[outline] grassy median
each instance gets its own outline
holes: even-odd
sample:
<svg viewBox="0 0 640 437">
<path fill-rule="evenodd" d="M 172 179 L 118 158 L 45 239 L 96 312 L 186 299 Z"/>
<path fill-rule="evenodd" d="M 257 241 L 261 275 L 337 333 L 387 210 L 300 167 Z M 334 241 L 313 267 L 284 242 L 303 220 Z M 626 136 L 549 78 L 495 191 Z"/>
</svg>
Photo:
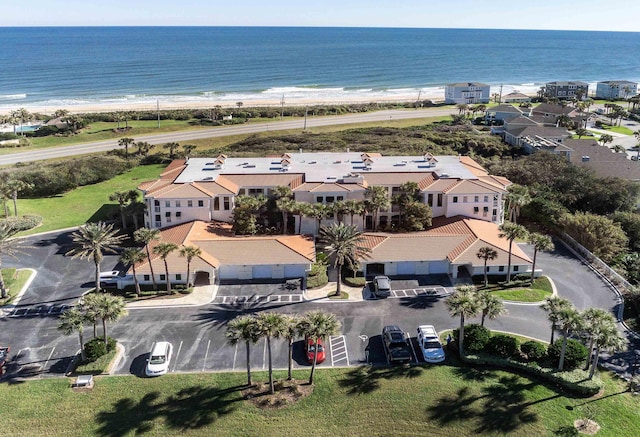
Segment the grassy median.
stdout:
<svg viewBox="0 0 640 437">
<path fill-rule="evenodd" d="M 570 435 L 557 433 L 580 418 L 589 417 L 601 426 L 598 436 L 637 436 L 640 428 L 636 415 L 637 402 L 620 383 L 606 376 L 606 393 L 590 400 L 567 397 L 537 382 L 502 371 L 482 370 L 446 365 L 415 367 L 329 369 L 317 372 L 315 389 L 311 395 L 281 409 L 262 409 L 242 398 L 242 388 L 247 376 L 243 373 L 171 374 L 156 378 L 139 378 L 132 376 L 96 378 L 95 386 L 91 391 L 75 392 L 69 388 L 70 380 L 65 378 L 38 380 L 21 383 L 0 385 L 0 391 L 5 407 L 3 417 L 4 427 L 11 435 L 120 436 L 132 435 L 309 436 L 393 436 L 412 435 L 448 436 L 489 435 L 532 436 Z M 267 375 L 263 372 L 255 372 L 255 381 L 266 381 Z M 297 371 L 293 377 L 306 379 L 308 371 Z M 284 378 L 286 373 L 276 372 L 276 378 Z"/>
</svg>

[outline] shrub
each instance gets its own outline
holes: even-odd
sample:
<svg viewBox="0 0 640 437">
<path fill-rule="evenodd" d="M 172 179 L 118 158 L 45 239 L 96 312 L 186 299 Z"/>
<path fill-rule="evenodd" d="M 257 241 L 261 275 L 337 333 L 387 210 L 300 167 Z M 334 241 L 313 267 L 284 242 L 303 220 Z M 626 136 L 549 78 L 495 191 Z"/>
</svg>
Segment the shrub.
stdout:
<svg viewBox="0 0 640 437">
<path fill-rule="evenodd" d="M 310 274 L 307 279 L 307 288 L 314 288 L 323 286 L 327 284 L 328 282 L 328 277 L 326 273 L 326 269 L 325 271 L 321 271 L 314 275 Z"/>
<path fill-rule="evenodd" d="M 519 350 L 519 344 L 518 340 L 514 337 L 509 335 L 503 334 L 494 334 L 489 340 L 487 344 L 487 351 L 503 358 L 507 358 L 515 356 Z"/>
<path fill-rule="evenodd" d="M 484 350 L 491 336 L 490 330 L 478 324 L 470 324 L 465 326 L 464 331 L 464 349 L 468 352 L 476 352 Z M 459 341 L 459 329 L 455 329 L 453 332 L 453 338 L 456 343 Z"/>
<path fill-rule="evenodd" d="M 85 343 L 84 347 L 87 361 L 90 362 L 96 360 L 107 353 L 107 347 L 105 347 L 104 341 L 102 337 L 96 337 Z M 108 337 L 107 343 L 108 345 L 108 350 L 112 350 L 115 348 L 116 342 L 112 337 Z"/>
<path fill-rule="evenodd" d="M 545 358 L 547 354 L 547 347 L 543 344 L 537 341 L 531 340 L 522 344 L 520 348 L 521 352 L 526 356 L 527 361 L 532 362 L 538 362 Z"/>
<path fill-rule="evenodd" d="M 565 354 L 564 365 L 563 370 L 569 370 L 577 368 L 580 364 L 584 362 L 588 354 L 587 348 L 583 344 L 576 340 L 568 339 Z M 551 360 L 556 366 L 558 365 L 562 347 L 563 340 L 561 337 L 548 347 L 548 355 Z"/>
<path fill-rule="evenodd" d="M 25 215 L 22 217 L 12 217 L 2 221 L 2 222 L 6 223 L 16 232 L 28 230 L 34 228 L 39 225 L 42 221 L 42 217 L 38 215 Z"/>
<path fill-rule="evenodd" d="M 354 287 L 364 287 L 366 284 L 366 279 L 363 277 L 355 277 L 346 276 L 348 277 L 343 277 L 343 281 L 346 285 Z"/>
</svg>

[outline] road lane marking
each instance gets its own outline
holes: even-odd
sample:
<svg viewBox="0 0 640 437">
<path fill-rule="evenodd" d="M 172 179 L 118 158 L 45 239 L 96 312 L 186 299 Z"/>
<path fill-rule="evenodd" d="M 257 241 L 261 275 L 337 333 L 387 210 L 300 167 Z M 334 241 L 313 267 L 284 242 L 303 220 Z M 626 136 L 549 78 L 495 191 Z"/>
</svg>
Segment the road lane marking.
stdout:
<svg viewBox="0 0 640 437">
<path fill-rule="evenodd" d="M 178 359 L 183 343 L 183 341 L 180 341 L 180 344 L 177 352 L 175 358 L 174 363 L 174 367 L 172 372 L 176 372 L 175 371 L 177 367 Z"/>
<path fill-rule="evenodd" d="M 211 340 L 208 340 L 207 346 L 205 354 L 203 366 L 202 371 L 204 371 L 206 367 L 206 363 L 208 355 L 210 344 Z"/>
</svg>

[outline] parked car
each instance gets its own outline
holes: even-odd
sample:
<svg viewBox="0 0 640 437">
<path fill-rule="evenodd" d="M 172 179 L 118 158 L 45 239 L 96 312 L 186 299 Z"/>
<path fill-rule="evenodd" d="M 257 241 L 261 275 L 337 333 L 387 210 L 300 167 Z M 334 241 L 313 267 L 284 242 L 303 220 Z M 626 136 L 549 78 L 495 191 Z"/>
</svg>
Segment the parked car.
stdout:
<svg viewBox="0 0 640 437">
<path fill-rule="evenodd" d="M 417 340 L 425 361 L 429 363 L 436 363 L 444 361 L 445 357 L 445 353 L 436 330 L 433 325 L 420 325 L 417 329 Z"/>
<path fill-rule="evenodd" d="M 410 362 L 412 359 L 412 352 L 407 337 L 402 329 L 395 325 L 387 325 L 382 330 L 382 339 L 387 359 L 389 363 L 401 363 Z"/>
<path fill-rule="evenodd" d="M 390 295 L 391 287 L 391 281 L 387 276 L 379 275 L 380 276 L 375 276 L 372 282 L 371 289 L 372 294 L 377 298 L 385 298 Z"/>
<path fill-rule="evenodd" d="M 159 376 L 167 373 L 172 355 L 173 347 L 171 343 L 165 341 L 161 341 L 154 344 L 150 353 L 145 372 L 147 376 Z"/>
<path fill-rule="evenodd" d="M 310 364 L 313 363 L 314 355 L 317 354 L 316 363 L 319 364 L 325 361 L 326 357 L 325 349 L 323 339 L 319 338 L 317 343 L 311 337 L 305 337 L 305 351 L 307 360 Z"/>
<path fill-rule="evenodd" d="M 100 287 L 106 287 L 117 286 L 118 279 L 122 277 L 120 271 L 106 271 L 100 273 L 99 277 L 100 281 Z"/>
</svg>

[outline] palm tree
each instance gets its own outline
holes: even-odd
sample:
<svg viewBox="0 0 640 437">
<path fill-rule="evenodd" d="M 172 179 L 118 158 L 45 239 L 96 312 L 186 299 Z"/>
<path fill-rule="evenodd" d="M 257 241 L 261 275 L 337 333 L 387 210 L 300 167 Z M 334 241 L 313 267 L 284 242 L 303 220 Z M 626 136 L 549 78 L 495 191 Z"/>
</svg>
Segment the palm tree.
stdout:
<svg viewBox="0 0 640 437">
<path fill-rule="evenodd" d="M 126 191 L 117 191 L 113 193 L 109 196 L 109 200 L 113 202 L 114 201 L 118 203 L 121 217 L 122 224 L 122 228 L 126 229 L 127 226 L 126 221 L 125 207 L 127 203 L 137 200 L 138 196 L 138 192 L 135 190 L 130 190 Z"/>
<path fill-rule="evenodd" d="M 570 301 L 564 298 L 555 295 L 546 298 L 544 303 L 541 304 L 541 308 L 548 313 L 548 320 L 552 323 L 550 344 L 554 344 L 554 335 L 557 328 L 557 325 L 560 319 L 560 313 L 563 309 L 570 308 L 572 305 Z"/>
<path fill-rule="evenodd" d="M 300 318 L 296 315 L 285 315 L 285 325 L 283 330 L 282 335 L 288 342 L 288 375 L 287 380 L 292 380 L 293 354 L 293 343 L 296 337 L 299 333 Z"/>
<path fill-rule="evenodd" d="M 166 289 L 167 293 L 171 294 L 171 282 L 169 276 L 169 271 L 168 267 L 167 258 L 170 254 L 178 248 L 176 244 L 168 242 L 159 242 L 153 249 L 153 253 L 160 256 L 164 263 L 165 268 L 166 280 Z"/>
<path fill-rule="evenodd" d="M 616 327 L 615 321 L 612 316 L 610 319 L 602 320 L 601 325 L 596 328 L 593 334 L 594 345 L 596 349 L 591 363 L 591 367 L 589 371 L 589 379 L 592 379 L 598 364 L 601 350 L 618 351 L 624 349 L 627 344 L 627 340 L 622 335 Z"/>
<path fill-rule="evenodd" d="M 126 138 L 122 138 L 118 141 L 118 145 L 125 148 L 125 158 L 128 159 L 129 155 L 129 146 L 130 146 L 136 141 L 132 138 L 128 138 L 124 137 Z"/>
<path fill-rule="evenodd" d="M 86 359 L 86 356 L 84 348 L 83 333 L 85 324 L 88 320 L 86 315 L 78 308 L 71 308 L 66 310 L 60 315 L 59 320 L 58 329 L 62 331 L 66 335 L 70 335 L 74 332 L 78 332 L 81 354 L 81 359 L 83 363 Z"/>
<path fill-rule="evenodd" d="M 28 112 L 25 108 L 19 108 L 19 109 L 12 112 L 11 115 L 15 120 L 19 120 L 21 129 L 21 135 L 25 136 L 24 135 L 23 127 L 23 123 L 32 119 L 32 114 Z M 15 134 L 15 130 L 14 128 L 14 132 Z"/>
<path fill-rule="evenodd" d="M 331 212 L 331 206 L 321 203 L 316 203 L 311 205 L 311 216 L 316 220 L 316 224 L 315 233 L 318 234 L 321 228 L 321 222 L 328 217 Z"/>
<path fill-rule="evenodd" d="M 164 148 L 169 150 L 169 158 L 173 160 L 175 156 L 175 150 L 180 146 L 178 143 L 174 142 L 171 142 L 164 144 L 163 148 Z"/>
<path fill-rule="evenodd" d="M 380 186 L 368 186 L 365 191 L 364 195 L 366 200 L 368 200 L 368 206 L 369 210 L 372 214 L 373 222 L 373 230 L 375 233 L 377 226 L 378 214 L 380 209 L 386 209 L 390 206 L 390 201 L 388 195 L 388 191 L 386 187 Z"/>
<path fill-rule="evenodd" d="M 292 208 L 292 214 L 298 217 L 298 228 L 296 232 L 297 234 L 301 234 L 301 228 L 302 218 L 306 216 L 311 216 L 312 212 L 312 205 L 306 202 L 295 202 Z"/>
<path fill-rule="evenodd" d="M 402 184 L 399 188 L 399 192 L 393 197 L 392 202 L 398 206 L 399 210 L 399 223 L 402 228 L 404 222 L 404 218 L 406 213 L 407 206 L 412 203 L 420 200 L 420 189 L 419 185 L 415 182 L 410 181 Z"/>
<path fill-rule="evenodd" d="M 362 214 L 362 202 L 358 200 L 354 199 L 349 199 L 345 201 L 345 214 L 348 214 L 350 217 L 350 225 L 353 226 L 354 216 Z"/>
<path fill-rule="evenodd" d="M 586 363 L 585 370 L 588 370 L 591 364 L 591 355 L 593 352 L 595 338 L 600 330 L 606 325 L 606 322 L 610 320 L 615 326 L 615 320 L 610 312 L 599 308 L 589 308 L 580 313 L 580 324 L 579 328 L 580 336 L 589 342 L 587 349 L 589 353 L 589 358 Z"/>
<path fill-rule="evenodd" d="M 534 280 L 537 255 L 538 251 L 550 251 L 554 249 L 554 245 L 552 240 L 549 236 L 537 233 L 531 233 L 528 238 L 529 242 L 534 248 L 534 255 L 533 260 L 531 277 L 530 281 L 533 285 Z"/>
<path fill-rule="evenodd" d="M 612 143 L 614 141 L 614 137 L 612 135 L 608 134 L 602 134 L 599 139 L 599 142 L 602 143 L 602 146 L 606 146 L 608 143 Z"/>
<path fill-rule="evenodd" d="M 475 316 L 480 310 L 480 305 L 477 298 L 475 288 L 474 286 L 460 286 L 456 288 L 456 292 L 445 301 L 451 315 L 460 317 L 460 321 L 459 336 L 458 340 L 459 344 L 459 354 L 461 358 L 464 356 L 464 330 L 465 318 Z"/>
<path fill-rule="evenodd" d="M 17 203 L 18 194 L 25 189 L 29 189 L 33 187 L 33 185 L 18 179 L 8 179 L 5 185 L 6 190 L 7 188 L 7 193 L 12 200 L 14 207 L 14 214 L 16 217 L 18 216 Z"/>
<path fill-rule="evenodd" d="M 157 286 L 154 272 L 152 263 L 151 262 L 151 256 L 149 244 L 153 241 L 160 240 L 160 231 L 157 229 L 140 228 L 134 232 L 134 240 L 139 243 L 144 243 L 151 273 L 151 277 L 153 285 L 154 290 L 156 290 Z"/>
<path fill-rule="evenodd" d="M 193 246 L 183 246 L 180 250 L 180 256 L 186 258 L 187 262 L 187 274 L 186 272 L 187 290 L 190 286 L 190 269 L 191 263 L 194 258 L 198 257 L 202 254 L 202 250 L 200 248 Z"/>
<path fill-rule="evenodd" d="M 478 290 L 477 293 L 477 298 L 480 306 L 481 318 L 481 326 L 484 326 L 485 318 L 488 317 L 491 321 L 501 315 L 505 314 L 507 311 L 501 299 L 486 290 Z"/>
<path fill-rule="evenodd" d="M 321 311 L 312 311 L 305 314 L 300 322 L 300 333 L 307 338 L 312 339 L 316 345 L 320 339 L 325 339 L 329 336 L 339 334 L 340 323 L 334 314 Z M 317 363 L 317 354 L 314 354 L 314 358 L 312 363 L 312 367 L 309 380 L 309 385 L 313 384 L 315 370 Z"/>
<path fill-rule="evenodd" d="M 264 312 L 259 314 L 256 318 L 257 331 L 259 332 L 260 336 L 266 338 L 268 353 L 268 355 L 269 390 L 271 395 L 275 392 L 274 387 L 273 376 L 272 357 L 271 342 L 272 338 L 279 338 L 285 330 L 286 323 L 284 316 L 278 313 L 268 312 Z"/>
<path fill-rule="evenodd" d="M 197 147 L 193 144 L 186 144 L 181 147 L 183 147 L 183 151 L 186 159 L 188 160 L 191 154 L 196 148 Z"/>
<path fill-rule="evenodd" d="M 562 339 L 562 346 L 558 366 L 558 370 L 562 371 L 564 366 L 564 362 L 566 351 L 566 347 L 569 335 L 580 326 L 580 316 L 577 310 L 572 305 L 568 307 L 561 309 L 558 314 L 558 320 L 557 324 L 561 331 Z"/>
<path fill-rule="evenodd" d="M 282 215 L 283 229 L 283 234 L 287 235 L 287 227 L 289 214 L 294 210 L 295 201 L 293 199 L 293 192 L 289 186 L 283 185 L 285 186 L 276 186 L 273 190 L 273 194 L 276 199 L 276 207 L 280 210 Z"/>
<path fill-rule="evenodd" d="M 611 149 L 616 153 L 626 153 L 626 151 L 627 149 L 623 146 L 619 144 L 616 144 L 611 147 Z"/>
<path fill-rule="evenodd" d="M 256 317 L 246 315 L 244 316 L 236 317 L 228 323 L 226 334 L 227 341 L 234 346 L 244 340 L 246 347 L 247 379 L 247 385 L 251 387 L 252 383 L 250 357 L 250 344 L 255 344 L 261 337 L 258 331 L 257 326 Z"/>
<path fill-rule="evenodd" d="M 100 298 L 101 294 L 94 293 L 90 293 L 83 296 L 80 302 L 78 307 L 86 317 L 88 322 L 91 322 L 93 325 L 93 338 L 96 338 L 97 334 L 97 321 L 99 317 L 99 313 L 98 309 L 100 305 Z"/>
<path fill-rule="evenodd" d="M 15 258 L 17 254 L 22 252 L 22 250 L 28 247 L 21 240 L 12 238 L 18 231 L 6 221 L 0 222 L 0 271 L 2 266 L 1 258 L 4 254 Z M 5 299 L 7 296 L 7 288 L 4 279 L 0 273 L 0 298 Z"/>
<path fill-rule="evenodd" d="M 66 122 L 68 126 L 70 126 L 73 134 L 76 134 L 79 125 L 80 126 L 83 122 L 83 118 L 78 114 L 69 114 L 64 117 L 64 121 Z"/>
<path fill-rule="evenodd" d="M 487 266 L 488 261 L 495 260 L 498 256 L 498 252 L 490 246 L 485 246 L 480 248 L 476 254 L 477 258 L 484 260 L 484 285 L 485 289 L 488 285 L 488 281 Z"/>
<path fill-rule="evenodd" d="M 136 293 L 139 298 L 141 294 L 140 287 L 136 271 L 136 265 L 144 261 L 147 257 L 143 251 L 137 248 L 130 247 L 132 248 L 127 248 L 121 253 L 120 260 L 126 265 L 131 265 L 132 269 Z"/>
<path fill-rule="evenodd" d="M 66 253 L 74 258 L 78 257 L 92 259 L 95 265 L 95 283 L 97 292 L 101 292 L 100 277 L 100 264 L 102 261 L 105 253 L 116 253 L 116 249 L 125 237 L 118 235 L 112 224 L 106 224 L 101 221 L 96 223 L 89 223 L 81 227 L 71 235 L 75 247 Z"/>
<path fill-rule="evenodd" d="M 334 257 L 334 267 L 337 271 L 337 284 L 336 295 L 341 296 L 341 277 L 342 269 L 345 264 L 349 266 L 352 270 L 355 270 L 360 258 L 366 257 L 370 253 L 371 249 L 363 244 L 364 240 L 361 232 L 354 226 L 349 226 L 342 223 L 337 224 L 335 223 L 329 226 L 323 226 L 320 228 L 319 241 L 324 245 L 324 249 L 327 250 L 329 257 Z"/>
<path fill-rule="evenodd" d="M 508 189 L 508 194 L 506 195 L 508 216 L 508 220 L 515 224 L 517 223 L 517 219 L 520 215 L 520 209 L 532 201 L 528 188 L 521 185 L 513 184 Z"/>
<path fill-rule="evenodd" d="M 107 322 L 114 322 L 127 315 L 128 311 L 125 307 L 125 300 L 120 296 L 115 296 L 107 294 L 102 294 L 98 299 L 97 304 L 97 312 L 98 316 L 102 321 L 103 326 L 104 344 L 108 351 L 108 343 Z"/>
<path fill-rule="evenodd" d="M 501 238 L 507 238 L 509 242 L 508 269 L 507 270 L 507 283 L 511 283 L 511 271 L 512 249 L 513 241 L 516 239 L 521 239 L 526 238 L 528 233 L 526 229 L 522 226 L 514 223 L 505 223 L 499 226 L 500 233 L 499 236 Z"/>
</svg>

